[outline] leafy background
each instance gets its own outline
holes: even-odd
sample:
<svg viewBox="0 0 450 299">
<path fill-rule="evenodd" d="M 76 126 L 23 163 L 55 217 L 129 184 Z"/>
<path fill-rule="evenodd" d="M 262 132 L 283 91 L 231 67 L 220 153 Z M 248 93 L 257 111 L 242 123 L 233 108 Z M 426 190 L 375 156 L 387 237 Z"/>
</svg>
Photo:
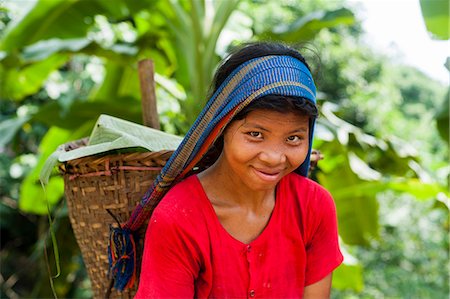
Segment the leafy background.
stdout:
<svg viewBox="0 0 450 299">
<path fill-rule="evenodd" d="M 450 172 L 448 150 L 448 87 L 428 77 L 413 67 L 396 64 L 392 57 L 378 54 L 362 41 L 362 28 L 353 8 L 344 1 L 270 1 L 248 0 L 208 1 L 204 0 L 174 1 L 157 0 L 31 1 L 10 2 L 0 2 L 0 199 L 1 259 L 0 296 L 7 298 L 47 298 L 52 296 L 44 251 L 53 259 L 48 233 L 47 206 L 49 202 L 60 251 L 61 275 L 53 281 L 58 296 L 65 298 L 90 298 L 92 294 L 84 266 L 68 220 L 61 177 L 55 172 L 44 191 L 38 179 L 43 163 L 58 145 L 89 135 L 98 116 L 103 113 L 140 123 L 142 117 L 137 62 L 145 58 L 154 59 L 156 69 L 158 109 L 162 130 L 183 136 L 204 104 L 215 67 L 233 45 L 252 40 L 281 40 L 302 49 L 315 71 L 322 114 L 318 122 L 315 147 L 325 155 L 313 177 L 332 192 L 337 205 L 340 236 L 346 262 L 334 273 L 333 298 L 443 298 L 449 295 L 448 253 L 448 185 Z M 422 1 L 421 5 L 425 23 L 434 38 L 448 40 L 448 1 Z"/>
</svg>

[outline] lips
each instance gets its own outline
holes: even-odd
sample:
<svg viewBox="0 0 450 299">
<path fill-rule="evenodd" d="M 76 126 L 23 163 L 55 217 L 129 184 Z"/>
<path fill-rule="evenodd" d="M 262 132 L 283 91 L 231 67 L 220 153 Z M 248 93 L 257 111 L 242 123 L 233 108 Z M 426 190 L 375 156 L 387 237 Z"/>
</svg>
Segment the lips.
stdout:
<svg viewBox="0 0 450 299">
<path fill-rule="evenodd" d="M 265 181 L 277 181 L 280 179 L 281 179 L 282 170 L 267 169 L 263 169 L 253 168 L 258 177 Z"/>
</svg>

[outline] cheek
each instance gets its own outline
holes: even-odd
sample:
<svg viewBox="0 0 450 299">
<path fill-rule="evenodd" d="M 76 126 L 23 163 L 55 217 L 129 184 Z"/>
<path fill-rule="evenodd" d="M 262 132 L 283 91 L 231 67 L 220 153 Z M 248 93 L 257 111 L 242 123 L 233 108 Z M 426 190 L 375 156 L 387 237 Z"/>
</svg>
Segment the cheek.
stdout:
<svg viewBox="0 0 450 299">
<path fill-rule="evenodd" d="M 308 146 L 302 146 L 302 147 L 292 150 L 291 150 L 287 153 L 287 157 L 293 167 L 296 168 L 302 164 L 305 160 L 307 156 L 308 152 Z"/>
<path fill-rule="evenodd" d="M 259 149 L 253 145 L 249 143 L 244 141 L 236 142 L 236 140 L 233 140 L 235 141 L 224 145 L 224 149 L 225 155 L 225 157 L 226 155 L 228 160 L 232 160 L 238 162 L 242 162 L 242 163 L 252 159 L 255 155 L 256 156 Z"/>
</svg>

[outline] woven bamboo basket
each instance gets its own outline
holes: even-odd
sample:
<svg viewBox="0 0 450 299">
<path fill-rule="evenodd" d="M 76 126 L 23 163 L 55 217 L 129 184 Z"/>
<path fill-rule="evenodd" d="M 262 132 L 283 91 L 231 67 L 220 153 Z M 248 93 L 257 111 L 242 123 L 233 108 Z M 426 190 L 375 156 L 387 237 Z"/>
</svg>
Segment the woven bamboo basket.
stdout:
<svg viewBox="0 0 450 299">
<path fill-rule="evenodd" d="M 150 186 L 172 153 L 172 151 L 161 151 L 157 152 L 138 152 L 122 154 L 108 154 L 100 156 L 90 156 L 64 162 L 59 167 L 64 179 L 65 191 L 70 221 L 86 267 L 92 286 L 94 298 L 105 298 L 105 294 L 110 288 L 110 282 L 108 278 L 108 265 L 107 246 L 109 242 L 109 225 L 117 225 L 117 221 L 109 214 L 111 213 L 121 222 L 125 222 L 130 216 L 133 209 Z M 137 283 L 134 288 L 120 293 L 113 288 L 110 298 L 133 298 L 137 289 Z M 143 245 L 143 238 L 146 225 L 144 225 L 140 233 L 142 237 L 137 245 L 137 257 L 141 256 Z M 66 151 L 82 146 L 87 140 L 66 144 Z"/>
</svg>

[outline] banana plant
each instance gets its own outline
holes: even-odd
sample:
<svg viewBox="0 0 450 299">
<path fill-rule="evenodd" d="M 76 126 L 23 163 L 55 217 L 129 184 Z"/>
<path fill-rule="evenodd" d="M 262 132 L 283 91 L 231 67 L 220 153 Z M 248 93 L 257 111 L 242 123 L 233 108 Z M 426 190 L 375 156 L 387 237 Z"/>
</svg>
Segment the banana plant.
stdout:
<svg viewBox="0 0 450 299">
<path fill-rule="evenodd" d="M 212 79 L 214 69 L 219 61 L 219 57 L 216 53 L 216 45 L 220 35 L 227 23 L 232 13 L 236 10 L 239 0 L 217 1 L 201 1 L 192 0 L 188 1 L 171 1 L 161 2 L 160 8 L 166 19 L 169 31 L 172 36 L 173 47 L 177 60 L 177 70 L 175 76 L 177 82 L 187 87 L 188 93 L 187 99 L 181 105 L 186 116 L 189 124 L 193 122 L 204 104 L 209 85 Z"/>
<path fill-rule="evenodd" d="M 74 55 L 81 54 L 94 55 L 117 61 L 133 61 L 136 53 L 134 46 L 120 43 L 106 46 L 88 36 L 93 27 L 95 18 L 99 15 L 104 15 L 113 22 L 121 22 L 128 19 L 134 14 L 151 7 L 153 1 L 97 1 L 61 1 L 38 1 L 21 18 L 8 24 L 0 42 L 0 97 L 4 100 L 22 102 L 27 96 L 35 94 L 41 90 L 48 76 L 59 68 L 68 64 Z M 46 158 L 59 144 L 88 135 L 101 110 L 118 116 L 137 121 L 140 114 L 137 108 L 141 104 L 129 105 L 129 109 L 123 109 L 124 97 L 116 96 L 113 102 L 101 105 L 102 99 L 89 98 L 73 101 L 69 107 L 65 107 L 58 101 L 49 101 L 44 106 L 28 109 L 29 113 L 15 117 L 1 123 L 0 130 L 2 146 L 8 144 L 19 130 L 27 123 L 40 122 L 47 124 L 50 128 L 39 147 L 39 157 L 36 168 L 28 174 L 22 183 L 19 207 L 26 212 L 41 214 L 47 213 L 46 202 L 54 204 L 61 198 L 63 191 L 59 176 L 52 177 L 44 192 L 39 182 L 38 173 Z"/>
<path fill-rule="evenodd" d="M 120 0 L 112 2 L 104 0 L 90 1 L 57 1 L 38 1 L 18 20 L 8 25 L 0 42 L 0 98 L 19 102 L 42 89 L 48 76 L 59 68 L 68 64 L 74 56 L 80 54 L 102 58 L 105 70 L 104 80 L 97 88 L 92 90 L 85 99 L 76 99 L 67 105 L 57 101 L 50 101 L 44 105 L 31 110 L 28 114 L 9 119 L 0 125 L 0 141 L 3 146 L 12 140 L 17 132 L 27 123 L 40 122 L 52 128 L 45 139 L 53 140 L 55 144 L 41 143 L 38 167 L 56 146 L 79 137 L 87 136 L 99 114 L 106 113 L 136 122 L 141 122 L 139 85 L 137 61 L 143 58 L 150 58 L 155 60 L 160 108 L 175 100 L 181 108 L 177 115 L 167 108 L 165 112 L 175 132 L 184 133 L 203 106 L 214 69 L 220 58 L 216 53 L 217 42 L 232 14 L 239 9 L 240 0 L 202 1 L 144 1 Z M 327 26 L 335 26 L 343 22 L 341 10 L 336 12 L 316 13 L 306 16 L 298 16 L 296 24 L 274 34 L 270 38 L 291 41 L 293 36 L 298 39 L 309 39 Z M 34 203 L 45 202 L 45 196 L 37 179 L 38 168 L 23 181 L 20 205 L 26 212 L 46 213 L 45 207 Z M 130 24 L 136 39 L 127 42 L 115 40 L 109 43 L 95 37 L 95 32 L 106 23 L 110 27 L 125 23 Z M 55 198 L 62 196 L 62 189 L 55 188 L 52 193 Z M 351 18 L 351 13 L 345 10 L 347 24 Z M 107 19 L 99 25 L 99 16 Z"/>
<path fill-rule="evenodd" d="M 450 40 L 450 28 L 449 30 L 450 17 L 449 2 L 444 0 L 420 0 L 420 5 L 423 17 L 426 27 L 432 38 L 439 40 Z M 450 135 L 449 128 L 450 87 L 449 90 L 441 107 L 436 110 L 437 127 L 442 138 L 448 143 Z M 450 57 L 448 57 L 444 65 L 450 74 Z"/>
</svg>

